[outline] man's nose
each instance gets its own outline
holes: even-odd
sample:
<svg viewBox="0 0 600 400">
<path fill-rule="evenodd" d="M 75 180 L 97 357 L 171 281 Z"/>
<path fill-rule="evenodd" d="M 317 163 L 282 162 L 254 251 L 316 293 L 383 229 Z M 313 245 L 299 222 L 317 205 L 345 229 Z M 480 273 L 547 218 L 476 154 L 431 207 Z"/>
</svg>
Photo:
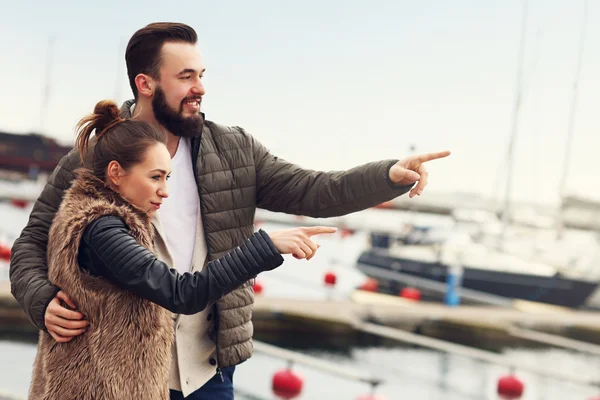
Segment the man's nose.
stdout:
<svg viewBox="0 0 600 400">
<path fill-rule="evenodd" d="M 192 87 L 192 92 L 196 95 L 204 96 L 205 94 L 205 89 L 203 84 L 201 80 L 197 80 L 199 81 Z"/>
</svg>

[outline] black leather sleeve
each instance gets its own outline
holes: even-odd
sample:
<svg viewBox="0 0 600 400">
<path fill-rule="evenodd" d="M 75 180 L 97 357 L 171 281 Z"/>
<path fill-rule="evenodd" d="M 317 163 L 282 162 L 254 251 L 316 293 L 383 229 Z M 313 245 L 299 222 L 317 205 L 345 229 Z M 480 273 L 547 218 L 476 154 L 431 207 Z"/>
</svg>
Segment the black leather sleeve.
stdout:
<svg viewBox="0 0 600 400">
<path fill-rule="evenodd" d="M 121 218 L 114 216 L 104 216 L 92 222 L 86 229 L 80 244 L 79 263 L 81 268 L 94 275 L 105 277 L 119 286 L 153 302 L 175 313 L 192 314 L 201 311 L 261 272 L 274 269 L 283 263 L 283 258 L 276 248 L 267 233 L 261 230 L 253 234 L 249 239 L 226 255 L 209 263 L 200 271 L 182 274 L 156 258 L 153 253 L 138 243 L 129 233 L 128 228 Z"/>
</svg>

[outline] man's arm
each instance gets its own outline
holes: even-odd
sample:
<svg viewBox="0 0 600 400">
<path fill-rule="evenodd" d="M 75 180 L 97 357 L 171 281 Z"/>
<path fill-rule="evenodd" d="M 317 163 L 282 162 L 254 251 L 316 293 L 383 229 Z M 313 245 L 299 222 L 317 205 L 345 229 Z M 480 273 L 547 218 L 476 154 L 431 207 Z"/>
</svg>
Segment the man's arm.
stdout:
<svg viewBox="0 0 600 400">
<path fill-rule="evenodd" d="M 386 160 L 364 164 L 346 171 L 332 172 L 323 172 L 304 169 L 297 165 L 290 163 L 272 155 L 260 142 L 251 137 L 257 177 L 257 206 L 269 210 L 313 217 L 334 217 L 366 209 L 377 205 L 406 193 L 412 188 L 413 184 L 405 185 L 394 185 L 390 179 L 390 170 L 399 160 Z"/>
<path fill-rule="evenodd" d="M 63 157 L 53 172 L 33 208 L 27 225 L 13 245 L 9 270 L 12 294 L 19 302 L 33 324 L 40 330 L 46 330 L 44 316 L 47 306 L 60 290 L 49 282 L 47 274 L 48 270 L 46 255 L 49 229 L 63 197 L 63 193 L 70 185 L 73 178 L 73 170 L 80 166 L 79 153 L 72 151 L 67 156 Z"/>
</svg>

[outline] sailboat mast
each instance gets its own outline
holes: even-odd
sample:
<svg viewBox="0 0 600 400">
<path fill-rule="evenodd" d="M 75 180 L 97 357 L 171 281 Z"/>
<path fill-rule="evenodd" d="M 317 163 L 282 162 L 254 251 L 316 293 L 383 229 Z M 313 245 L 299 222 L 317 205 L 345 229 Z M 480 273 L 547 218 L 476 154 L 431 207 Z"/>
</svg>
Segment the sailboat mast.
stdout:
<svg viewBox="0 0 600 400">
<path fill-rule="evenodd" d="M 114 93 L 113 97 L 115 102 L 119 103 L 122 91 L 123 79 L 123 73 L 122 69 L 121 58 L 124 53 L 125 44 L 124 39 L 121 38 L 119 44 L 117 62 L 116 75 L 115 80 Z"/>
<path fill-rule="evenodd" d="M 516 77 L 516 87 L 515 100 L 512 118 L 511 129 L 508 146 L 507 169 L 506 183 L 504 201 L 504 205 L 502 215 L 503 228 L 500 238 L 502 244 L 506 236 L 506 232 L 510 217 L 510 199 L 512 188 L 513 165 L 516 137 L 518 129 L 519 113 L 521 104 L 522 88 L 522 81 L 525 45 L 525 37 L 528 6 L 528 0 L 523 0 L 522 6 L 523 10 L 522 15 L 522 20 Z"/>
<path fill-rule="evenodd" d="M 564 200 L 566 196 L 566 186 L 570 162 L 571 151 L 576 111 L 578 102 L 579 82 L 582 66 L 587 22 L 588 6 L 588 0 L 584 0 L 584 11 L 580 34 L 575 74 L 572 89 L 572 95 L 569 115 L 567 129 L 567 138 L 565 146 L 565 154 L 563 167 L 559 187 L 559 193 L 560 197 L 558 217 L 556 223 L 557 236 L 560 237 L 564 227 L 563 209 L 564 205 Z"/>
<path fill-rule="evenodd" d="M 40 133 L 46 134 L 46 127 L 48 112 L 48 108 L 50 96 L 51 88 L 51 70 L 53 59 L 53 51 L 55 38 L 52 36 L 50 36 L 48 42 L 47 55 L 46 68 L 44 80 L 42 83 L 43 86 L 39 125 Z"/>
</svg>

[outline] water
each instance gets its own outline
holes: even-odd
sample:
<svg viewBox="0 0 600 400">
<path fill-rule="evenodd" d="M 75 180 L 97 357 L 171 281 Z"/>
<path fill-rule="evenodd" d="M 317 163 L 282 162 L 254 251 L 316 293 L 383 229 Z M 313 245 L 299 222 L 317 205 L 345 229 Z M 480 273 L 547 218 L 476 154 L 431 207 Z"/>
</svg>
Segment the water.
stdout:
<svg viewBox="0 0 600 400">
<path fill-rule="evenodd" d="M 385 381 L 376 392 L 388 399 L 472 399 L 497 400 L 495 390 L 497 379 L 508 372 L 505 368 L 417 347 L 358 347 L 345 350 L 323 349 L 316 338 L 314 347 L 297 349 L 302 352 L 334 362 L 338 365 L 373 374 Z M 309 262 L 286 257 L 286 263 L 276 270 L 259 276 L 259 281 L 264 285 L 264 296 L 310 298 L 345 297 L 366 277 L 351 267 L 368 240 L 364 232 L 342 239 L 338 236 L 316 238 L 322 246 L 315 258 Z M 31 374 L 31 370 L 36 351 L 35 344 L 0 339 L 0 391 L 26 397 Z M 505 353 L 520 362 L 540 365 L 591 378 L 598 378 L 600 371 L 600 358 L 558 349 L 506 349 Z M 356 399 L 360 395 L 369 393 L 369 385 L 333 376 L 298 364 L 293 369 L 303 376 L 305 381 L 301 399 Z M 273 374 L 286 366 L 286 362 L 256 352 L 251 359 L 239 366 L 234 377 L 234 384 L 237 390 L 251 393 L 260 399 L 275 399 L 270 387 Z M 551 380 L 517 370 L 516 374 L 526 385 L 523 400 L 586 399 L 600 394 L 600 389 Z M 3 224 L 0 241 L 12 243 L 26 222 L 31 208 L 19 209 L 0 203 L 0 218 L 8 223 Z M 322 283 L 324 273 L 330 269 L 338 274 L 338 283 L 334 292 L 328 291 Z M 283 227 L 274 223 L 259 226 L 268 232 Z M 0 279 L 7 270 L 0 265 Z"/>
<path fill-rule="evenodd" d="M 389 399 L 473 399 L 496 400 L 495 387 L 497 379 L 508 372 L 503 368 L 460 357 L 423 349 L 400 347 L 396 348 L 354 348 L 345 353 L 337 353 L 320 350 L 303 350 L 308 354 L 330 360 L 342 366 L 368 371 L 385 380 L 377 392 Z M 1 391 L 25 397 L 27 392 L 36 350 L 35 345 L 8 341 L 0 341 L 0 385 Z M 366 384 L 349 381 L 298 364 L 293 369 L 304 378 L 303 393 L 298 399 L 354 399 L 370 391 Z M 252 358 L 238 367 L 234 379 L 234 385 L 238 391 L 249 392 L 260 399 L 274 399 L 270 386 L 273 373 L 287 366 L 284 361 L 255 353 Z M 506 351 L 511 357 L 528 362 L 534 362 L 589 377 L 597 377 L 600 367 L 599 358 L 558 350 L 535 350 L 514 349 Z M 600 394 L 600 390 L 554 381 L 517 371 L 517 375 L 525 384 L 524 400 L 546 400 L 585 399 Z"/>
</svg>

